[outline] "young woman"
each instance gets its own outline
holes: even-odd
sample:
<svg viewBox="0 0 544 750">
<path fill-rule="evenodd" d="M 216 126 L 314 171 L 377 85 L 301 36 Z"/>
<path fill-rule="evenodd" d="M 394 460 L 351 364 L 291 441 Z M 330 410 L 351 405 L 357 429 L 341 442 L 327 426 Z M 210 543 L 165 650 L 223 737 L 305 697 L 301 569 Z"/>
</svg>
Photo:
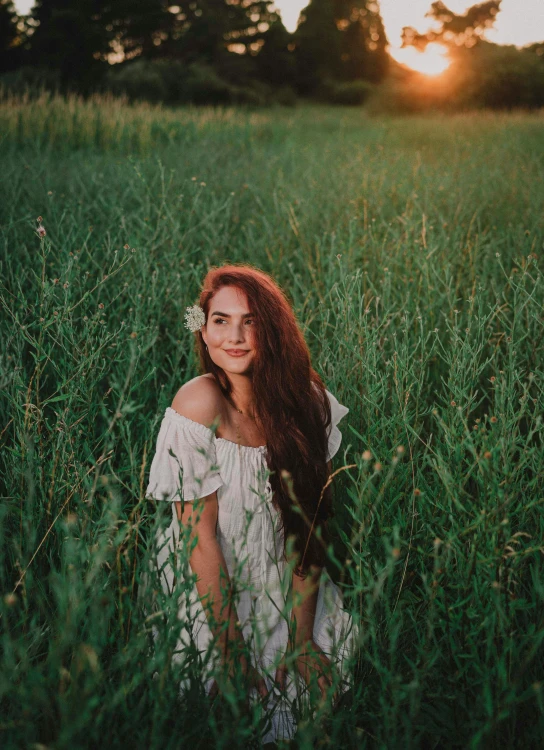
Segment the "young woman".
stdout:
<svg viewBox="0 0 544 750">
<path fill-rule="evenodd" d="M 199 304 L 185 316 L 195 334 L 202 374 L 182 386 L 163 416 L 150 473 L 147 495 L 173 503 L 173 520 L 157 558 L 165 591 L 171 591 L 176 573 L 171 566 L 171 553 L 180 543 L 180 527 L 190 528 L 190 567 L 196 578 L 194 596 L 188 607 L 181 603 L 178 617 L 193 624 L 192 637 L 203 654 L 215 639 L 216 654 L 229 673 L 241 668 L 254 691 L 268 701 L 273 723 L 262 742 L 292 738 L 296 727 L 291 708 L 299 679 L 287 666 L 289 652 L 300 676 L 309 684 L 313 673 L 323 694 L 333 685 L 333 662 L 341 666 L 353 643 L 350 618 L 343 608 L 341 594 L 323 568 L 328 537 L 327 520 L 331 512 L 330 482 L 331 460 L 342 442 L 337 423 L 348 412 L 325 387 L 311 365 L 308 349 L 286 296 L 268 275 L 249 266 L 224 266 L 210 270 L 203 283 Z M 207 693 L 214 695 L 219 687 L 210 673 L 212 662 L 204 676 Z M 251 660 L 243 657 L 243 643 L 251 649 Z"/>
</svg>

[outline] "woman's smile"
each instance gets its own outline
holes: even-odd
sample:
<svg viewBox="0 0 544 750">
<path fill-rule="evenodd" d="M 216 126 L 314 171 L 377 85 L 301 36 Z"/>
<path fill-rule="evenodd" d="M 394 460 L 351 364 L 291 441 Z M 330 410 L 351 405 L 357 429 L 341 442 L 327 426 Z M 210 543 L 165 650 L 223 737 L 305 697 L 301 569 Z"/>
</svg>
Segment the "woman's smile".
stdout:
<svg viewBox="0 0 544 750">
<path fill-rule="evenodd" d="M 236 357 L 240 357 L 245 355 L 248 354 L 248 350 L 236 349 L 225 349 L 222 351 L 224 351 L 231 356 Z"/>
</svg>

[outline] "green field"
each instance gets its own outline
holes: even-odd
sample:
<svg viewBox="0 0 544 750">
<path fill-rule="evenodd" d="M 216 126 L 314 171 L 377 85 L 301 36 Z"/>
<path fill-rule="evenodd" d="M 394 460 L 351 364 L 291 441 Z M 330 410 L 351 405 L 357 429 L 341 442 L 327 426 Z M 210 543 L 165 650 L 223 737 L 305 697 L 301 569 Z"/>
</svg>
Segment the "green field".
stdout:
<svg viewBox="0 0 544 750">
<path fill-rule="evenodd" d="M 159 109 L 110 101 L 43 99 L 25 102 L 5 99 L 0 105 L 0 340 L 0 578 L 0 744 L 5 748 L 217 748 L 256 747 L 258 715 L 241 710 L 241 690 L 210 707 L 196 685 L 188 700 L 177 701 L 180 668 L 172 660 L 174 608 L 153 620 L 164 636 L 162 648 L 150 652 L 151 624 L 137 602 L 139 576 L 149 560 L 156 525 L 168 523 L 168 509 L 144 499 L 160 419 L 181 384 L 197 374 L 191 335 L 184 327 L 184 308 L 195 303 L 200 281 L 210 264 L 247 261 L 272 274 L 289 294 L 312 353 L 315 368 L 350 413 L 341 424 L 344 439 L 333 469 L 354 464 L 335 477 L 335 543 L 329 568 L 361 630 L 352 690 L 335 710 L 319 705 L 315 721 L 301 715 L 295 747 L 349 748 L 538 747 L 544 735 L 544 294 L 543 290 L 544 114 L 474 114 L 401 118 L 372 117 L 357 109 L 305 107 L 273 110 Z M 43 217 L 46 238 L 36 236 L 37 216 Z"/>
</svg>

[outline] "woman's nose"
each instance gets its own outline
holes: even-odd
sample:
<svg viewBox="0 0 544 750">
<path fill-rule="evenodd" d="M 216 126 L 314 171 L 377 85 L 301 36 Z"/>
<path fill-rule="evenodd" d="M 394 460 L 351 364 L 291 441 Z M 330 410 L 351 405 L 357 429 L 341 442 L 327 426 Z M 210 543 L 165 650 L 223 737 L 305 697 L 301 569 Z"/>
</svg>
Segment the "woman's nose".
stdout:
<svg viewBox="0 0 544 750">
<path fill-rule="evenodd" d="M 242 325 L 233 324 L 229 332 L 229 340 L 235 342 L 239 342 L 244 340 L 243 329 Z"/>
</svg>

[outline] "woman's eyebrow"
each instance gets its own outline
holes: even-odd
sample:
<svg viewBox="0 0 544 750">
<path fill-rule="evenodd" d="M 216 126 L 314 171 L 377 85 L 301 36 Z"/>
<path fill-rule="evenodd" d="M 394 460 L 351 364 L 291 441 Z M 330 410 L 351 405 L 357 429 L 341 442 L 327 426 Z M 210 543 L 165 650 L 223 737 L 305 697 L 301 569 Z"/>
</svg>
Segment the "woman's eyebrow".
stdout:
<svg viewBox="0 0 544 750">
<path fill-rule="evenodd" d="M 214 315 L 219 315 L 223 317 L 229 318 L 232 316 L 229 314 L 218 311 L 215 311 L 211 313 L 212 317 Z M 242 317 L 248 317 L 253 316 L 253 313 L 249 312 L 242 315 Z"/>
</svg>

